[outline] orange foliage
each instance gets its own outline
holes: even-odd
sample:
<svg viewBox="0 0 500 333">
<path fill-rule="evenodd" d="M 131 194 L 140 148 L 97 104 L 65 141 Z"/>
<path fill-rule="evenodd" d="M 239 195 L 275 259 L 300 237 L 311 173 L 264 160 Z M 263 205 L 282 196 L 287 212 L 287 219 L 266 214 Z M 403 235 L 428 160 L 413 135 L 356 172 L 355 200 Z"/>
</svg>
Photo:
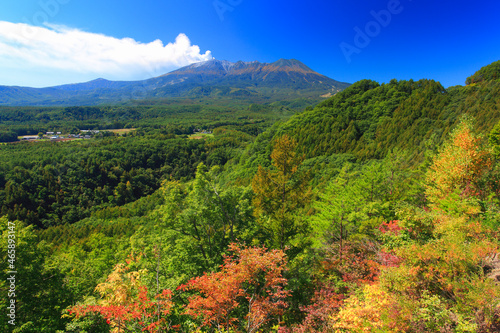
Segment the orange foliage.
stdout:
<svg viewBox="0 0 500 333">
<path fill-rule="evenodd" d="M 245 331 L 254 332 L 273 318 L 282 314 L 287 305 L 285 299 L 290 293 L 282 288 L 288 283 L 282 275 L 287 262 L 284 252 L 280 250 L 268 251 L 264 248 L 253 247 L 249 248 L 243 248 L 233 243 L 230 248 L 237 256 L 226 256 L 224 264 L 219 272 L 204 275 L 191 280 L 186 285 L 180 286 L 181 290 L 196 290 L 201 294 L 190 297 L 186 313 L 196 318 L 203 318 L 203 326 L 214 326 L 219 329 L 224 328 L 229 331 L 231 327 L 236 329 L 241 318 L 236 317 L 235 313 L 245 308 Z"/>
</svg>

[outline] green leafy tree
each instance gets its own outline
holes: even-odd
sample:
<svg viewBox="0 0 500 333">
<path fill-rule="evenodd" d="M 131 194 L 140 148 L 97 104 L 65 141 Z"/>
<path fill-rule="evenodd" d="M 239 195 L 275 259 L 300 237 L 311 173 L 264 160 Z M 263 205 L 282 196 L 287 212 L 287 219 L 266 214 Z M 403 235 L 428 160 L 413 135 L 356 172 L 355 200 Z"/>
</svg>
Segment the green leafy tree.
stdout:
<svg viewBox="0 0 500 333">
<path fill-rule="evenodd" d="M 177 182 L 168 182 L 165 186 L 165 204 L 161 210 L 166 229 L 177 231 L 181 235 L 195 241 L 196 246 L 208 267 L 221 261 L 223 252 L 231 242 L 243 237 L 252 219 L 251 192 L 248 188 L 240 187 L 224 187 L 219 182 L 220 167 L 216 166 L 209 169 L 202 163 L 198 166 L 195 180 L 189 184 L 184 184 Z"/>
<path fill-rule="evenodd" d="M 365 204 L 364 195 L 356 182 L 357 173 L 350 171 L 352 165 L 346 165 L 335 179 L 329 183 L 325 189 L 319 195 L 319 200 L 313 203 L 318 212 L 313 218 L 311 223 L 313 228 L 314 238 L 318 242 L 317 246 L 334 243 L 338 244 L 338 249 L 341 259 L 343 254 L 344 245 L 351 236 L 358 233 L 362 221 L 366 220 L 368 216 L 364 210 Z"/>
<path fill-rule="evenodd" d="M 318 194 L 318 200 L 313 203 L 317 212 L 311 220 L 316 246 L 320 247 L 323 244 L 337 243 L 341 252 L 343 242 L 347 240 L 358 240 L 374 235 L 374 230 L 384 221 L 395 218 L 394 207 L 404 201 L 414 201 L 416 187 L 411 178 L 418 177 L 418 172 L 408 172 L 404 170 L 404 159 L 402 155 L 390 155 L 383 160 L 369 162 L 362 166 L 346 163 L 335 178 L 328 183 L 325 188 L 321 189 Z"/>
<path fill-rule="evenodd" d="M 467 78 L 466 80 L 466 84 L 469 85 L 475 83 L 492 80 L 496 80 L 500 78 L 500 60 L 483 67 L 473 75 Z"/>
<path fill-rule="evenodd" d="M 0 231 L 2 235 L 0 241 L 0 258 L 1 262 L 0 281 L 0 305 L 2 309 L 2 314 L 0 320 L 0 330 L 4 332 L 30 332 L 34 333 L 47 332 L 54 332 L 57 328 L 62 329 L 67 319 L 61 319 L 62 310 L 73 301 L 72 294 L 65 282 L 64 277 L 57 267 L 51 267 L 49 259 L 51 250 L 46 242 L 39 242 L 32 226 L 27 227 L 20 221 L 10 222 L 3 216 L 0 220 Z M 15 327 L 8 323 L 7 310 L 8 301 L 15 298 Z M 13 297 L 7 297 L 12 290 L 9 280 L 13 275 L 15 279 L 15 289 Z M 14 244 L 8 240 L 15 240 L 15 247 L 8 247 L 9 244 Z M 12 249 L 16 252 L 8 253 L 8 249 Z M 9 273 L 16 270 L 15 274 Z M 14 254 L 13 259 L 10 255 Z"/>
<path fill-rule="evenodd" d="M 0 142 L 13 142 L 18 141 L 18 136 L 16 132 L 10 131 L 4 131 L 0 130 Z"/>
</svg>

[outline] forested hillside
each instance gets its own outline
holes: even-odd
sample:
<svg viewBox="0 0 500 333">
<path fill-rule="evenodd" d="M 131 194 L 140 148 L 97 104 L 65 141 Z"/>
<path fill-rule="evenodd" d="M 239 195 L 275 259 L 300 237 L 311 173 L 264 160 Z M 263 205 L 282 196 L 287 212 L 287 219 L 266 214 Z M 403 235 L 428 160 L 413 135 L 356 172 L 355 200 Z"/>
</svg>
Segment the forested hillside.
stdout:
<svg viewBox="0 0 500 333">
<path fill-rule="evenodd" d="M 465 113 L 472 115 L 476 120 L 479 131 L 488 132 L 500 118 L 498 112 L 498 99 L 493 97 L 498 95 L 500 86 L 498 81 L 487 81 L 479 86 L 454 87 L 446 90 L 437 82 L 431 80 L 411 81 L 399 81 L 393 80 L 388 84 L 381 85 L 374 81 L 363 80 L 312 109 L 295 116 L 284 126 L 284 130 L 294 136 L 308 157 L 349 152 L 360 158 L 381 158 L 394 148 L 421 152 L 425 149 L 424 144 L 431 142 L 437 144 L 441 143 L 444 137 L 457 122 L 461 115 Z"/>
<path fill-rule="evenodd" d="M 274 332 L 289 333 L 328 332 L 500 332 L 499 236 L 500 218 L 500 100 L 497 62 L 468 77 L 466 86 L 445 87 L 433 80 L 377 82 L 364 79 L 314 106 L 305 106 L 297 113 L 290 104 L 257 104 L 211 108 L 203 105 L 162 107 L 155 106 L 41 109 L 6 109 L 5 115 L 18 130 L 25 130 L 37 114 L 50 114 L 49 126 L 66 123 L 70 128 L 91 122 L 100 127 L 122 110 L 139 113 L 137 118 L 126 116 L 127 127 L 138 128 L 124 136 L 111 135 L 73 142 L 29 142 L 0 145 L 1 250 L 2 266 L 0 307 L 7 309 L 9 233 L 16 233 L 16 266 L 19 280 L 16 291 L 16 332 Z M 2 331 L 11 331 L 6 314 L 0 320 Z"/>
</svg>

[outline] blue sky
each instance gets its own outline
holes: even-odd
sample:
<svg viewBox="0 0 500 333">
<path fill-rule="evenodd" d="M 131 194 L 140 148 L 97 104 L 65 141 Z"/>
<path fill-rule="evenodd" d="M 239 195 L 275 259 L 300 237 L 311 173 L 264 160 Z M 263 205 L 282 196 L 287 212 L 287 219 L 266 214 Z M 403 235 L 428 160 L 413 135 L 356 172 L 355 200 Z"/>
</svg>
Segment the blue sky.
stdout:
<svg viewBox="0 0 500 333">
<path fill-rule="evenodd" d="M 498 21 L 500 3 L 496 1 L 357 0 L 347 1 L 192 0 L 145 0 L 141 1 L 119 0 L 5 0 L 0 3 L 0 85 L 47 86 L 66 83 L 87 81 L 99 77 L 116 80 L 142 79 L 161 74 L 192 62 L 210 59 L 272 62 L 282 58 L 296 58 L 313 69 L 334 79 L 351 83 L 365 78 L 387 83 L 391 79 L 415 79 L 428 78 L 440 81 L 445 87 L 464 83 L 465 78 L 483 66 L 500 59 L 500 25 Z"/>
</svg>

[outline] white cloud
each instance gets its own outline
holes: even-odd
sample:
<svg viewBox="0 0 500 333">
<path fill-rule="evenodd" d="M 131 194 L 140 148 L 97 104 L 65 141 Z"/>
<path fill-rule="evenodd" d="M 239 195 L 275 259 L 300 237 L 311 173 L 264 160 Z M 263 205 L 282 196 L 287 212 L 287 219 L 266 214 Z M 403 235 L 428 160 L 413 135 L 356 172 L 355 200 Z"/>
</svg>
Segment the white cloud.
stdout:
<svg viewBox="0 0 500 333">
<path fill-rule="evenodd" d="M 202 54 L 198 45 L 192 45 L 188 37 L 184 34 L 179 34 L 173 43 L 164 44 L 160 39 L 149 43 L 142 43 L 130 38 L 119 39 L 114 37 L 79 30 L 57 25 L 46 25 L 46 27 L 38 27 L 25 24 L 0 21 L 0 85 L 21 85 L 44 86 L 73 82 L 79 82 L 99 77 L 115 80 L 134 80 L 147 78 L 163 74 L 174 69 L 196 62 L 212 59 L 211 51 L 207 51 Z"/>
</svg>

